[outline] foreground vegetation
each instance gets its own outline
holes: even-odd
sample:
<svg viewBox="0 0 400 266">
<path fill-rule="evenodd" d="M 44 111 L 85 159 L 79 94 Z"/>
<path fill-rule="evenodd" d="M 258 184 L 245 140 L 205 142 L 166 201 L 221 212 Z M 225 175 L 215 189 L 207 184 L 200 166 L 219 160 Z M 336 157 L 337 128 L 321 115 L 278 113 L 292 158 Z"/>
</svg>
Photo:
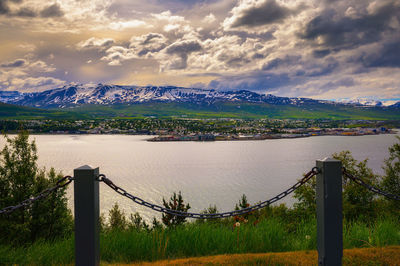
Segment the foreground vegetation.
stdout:
<svg viewBox="0 0 400 266">
<path fill-rule="evenodd" d="M 223 254 L 277 252 L 316 249 L 315 188 L 315 177 L 293 193 L 297 201 L 290 209 L 284 205 L 275 205 L 241 216 L 223 219 L 189 222 L 184 218 L 163 214 L 161 221 L 154 218 L 151 225 L 145 222 L 138 213 L 126 215 L 117 204 L 109 211 L 107 220 L 103 214 L 100 220 L 101 230 L 101 259 L 106 262 L 114 263 L 180 258 Z M 64 188 L 46 199 L 6 216 L 0 216 L 0 264 L 67 264 L 74 262 L 74 245 L 72 216 L 67 207 Z M 400 245 L 400 202 L 383 198 L 348 180 L 343 179 L 344 248 L 363 247 L 379 247 L 391 245 Z M 11 205 L 15 205 L 24 199 L 36 195 L 45 188 L 54 185 L 61 175 L 52 170 L 48 172 L 37 167 L 36 146 L 34 142 L 29 143 L 27 133 L 22 132 L 13 139 L 6 137 L 7 145 L 0 151 L 0 209 Z M 367 160 L 356 161 L 348 150 L 332 156 L 341 161 L 349 173 L 362 178 L 366 182 L 393 194 L 400 195 L 400 143 L 396 143 L 389 148 L 390 156 L 383 162 L 384 176 L 376 175 L 367 165 Z M 175 193 L 168 199 L 163 199 L 163 205 L 168 208 L 185 212 L 190 211 L 190 204 L 186 203 L 180 193 Z M 251 206 L 244 194 L 234 208 L 241 209 Z M 203 213 L 218 213 L 217 206 L 210 206 Z"/>
<path fill-rule="evenodd" d="M 316 227 L 315 220 L 303 221 L 293 231 L 289 230 L 285 222 L 275 218 L 261 221 L 256 227 L 252 224 L 242 225 L 238 228 L 232 229 L 232 226 L 213 223 L 196 224 L 192 223 L 169 229 L 157 229 L 150 232 L 134 230 L 122 231 L 109 231 L 101 233 L 101 261 L 111 263 L 126 263 L 142 261 L 154 261 L 164 259 L 169 259 L 215 255 L 220 254 L 254 253 L 277 252 L 301 250 L 316 250 Z M 5 264 L 38 264 L 43 265 L 74 263 L 74 239 L 70 237 L 52 242 L 44 241 L 38 241 L 30 245 L 23 247 L 0 246 L 0 261 Z M 367 247 L 381 247 L 391 245 L 400 245 L 400 226 L 398 222 L 388 218 L 388 219 L 379 220 L 372 224 L 359 222 L 345 223 L 344 236 L 344 248 Z"/>
</svg>

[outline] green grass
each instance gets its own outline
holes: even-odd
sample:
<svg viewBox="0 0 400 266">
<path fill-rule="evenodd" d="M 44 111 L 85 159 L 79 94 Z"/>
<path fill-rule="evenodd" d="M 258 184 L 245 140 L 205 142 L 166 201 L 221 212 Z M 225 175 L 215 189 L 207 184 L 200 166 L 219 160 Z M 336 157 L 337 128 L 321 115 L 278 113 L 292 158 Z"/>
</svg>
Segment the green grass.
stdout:
<svg viewBox="0 0 400 266">
<path fill-rule="evenodd" d="M 86 114 L 65 111 L 61 109 L 48 110 L 44 109 L 34 108 L 14 105 L 2 103 L 0 101 L 0 119 L 23 119 L 28 120 L 39 119 L 57 119 L 61 120 L 65 119 L 70 120 L 74 120 L 87 118 Z"/>
<path fill-rule="evenodd" d="M 295 119 L 322 119 L 345 120 L 349 119 L 364 120 L 400 120 L 400 109 L 390 108 L 364 108 L 341 105 L 311 104 L 297 106 L 287 105 L 275 105 L 263 103 L 231 102 L 219 102 L 209 105 L 203 105 L 183 103 L 153 103 L 131 104 L 101 105 L 84 105 L 72 108 L 42 109 L 12 105 L 0 103 L 0 118 L 5 119 L 84 119 L 125 118 L 141 118 L 153 116 L 160 118 L 182 117 L 195 118 L 235 118 L 254 119 L 269 118 L 284 119 L 288 118 Z"/>
<path fill-rule="evenodd" d="M 108 106 L 100 105 L 86 105 L 69 109 L 69 111 L 87 115 L 98 118 L 121 118 L 138 117 L 140 118 L 152 116 L 161 118 L 172 117 L 205 118 L 242 118 L 251 119 L 270 118 L 283 119 L 287 118 L 296 119 L 322 119 L 345 120 L 349 119 L 364 120 L 400 120 L 400 109 L 376 108 L 365 108 L 346 106 L 338 106 L 322 104 L 317 104 L 300 106 L 278 105 L 274 105 L 263 103 L 258 103 L 222 102 L 209 105 L 202 105 L 179 103 L 149 103 L 126 105 L 112 105 Z"/>
<path fill-rule="evenodd" d="M 275 252 L 316 249 L 316 220 L 301 222 L 296 229 L 290 232 L 281 220 L 273 218 L 261 221 L 256 227 L 252 223 L 244 224 L 235 229 L 229 224 L 225 225 L 220 223 L 191 223 L 173 229 L 155 230 L 150 232 L 142 231 L 117 231 L 101 233 L 101 260 L 105 262 L 126 263 L 138 261 L 152 261 L 164 259 L 205 256 L 220 254 Z M 27 247 L 13 248 L 9 246 L 0 246 L 0 264 L 35 264 L 46 265 L 55 264 L 59 265 L 73 263 L 74 259 L 74 240 L 73 237 L 53 242 L 47 242 L 39 241 Z M 359 222 L 344 225 L 344 248 L 365 247 L 378 247 L 390 245 L 400 245 L 400 222 L 390 219 L 383 219 L 369 225 Z"/>
</svg>

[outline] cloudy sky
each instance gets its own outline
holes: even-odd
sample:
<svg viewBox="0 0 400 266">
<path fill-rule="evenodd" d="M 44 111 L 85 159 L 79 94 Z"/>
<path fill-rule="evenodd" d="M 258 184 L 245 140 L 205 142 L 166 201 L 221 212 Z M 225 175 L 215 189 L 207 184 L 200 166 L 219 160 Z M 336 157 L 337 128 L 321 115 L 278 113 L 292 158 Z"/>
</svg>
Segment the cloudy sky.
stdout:
<svg viewBox="0 0 400 266">
<path fill-rule="evenodd" d="M 221 89 L 244 89 L 284 96 L 301 96 L 322 99 L 349 99 L 363 97 L 393 102 L 400 100 L 400 0 L 317 0 L 311 1 L 299 0 L 91 0 L 0 0 L 0 90 L 39 91 L 72 83 L 100 83 L 130 85 L 171 85 Z"/>
</svg>

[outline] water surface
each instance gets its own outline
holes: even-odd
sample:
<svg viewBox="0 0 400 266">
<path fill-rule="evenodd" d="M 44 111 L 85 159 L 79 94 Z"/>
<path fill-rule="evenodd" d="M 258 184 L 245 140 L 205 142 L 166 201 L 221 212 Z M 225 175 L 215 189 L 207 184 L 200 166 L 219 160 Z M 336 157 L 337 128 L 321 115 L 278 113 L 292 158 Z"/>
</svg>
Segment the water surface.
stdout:
<svg viewBox="0 0 400 266">
<path fill-rule="evenodd" d="M 369 158 L 369 166 L 377 172 L 382 174 L 383 159 L 388 157 L 388 147 L 396 142 L 395 135 L 382 135 L 349 137 L 339 136 L 327 136 L 293 139 L 285 139 L 254 141 L 188 142 L 150 142 L 144 141 L 150 136 L 108 135 L 33 135 L 38 147 L 39 165 L 48 168 L 52 166 L 69 175 L 73 175 L 73 169 L 86 164 L 97 167 L 118 185 L 135 195 L 160 205 L 163 197 L 169 197 L 173 191 L 181 191 L 185 200 L 189 202 L 192 207 L 191 211 L 200 211 L 212 204 L 216 204 L 219 211 L 231 211 L 242 195 L 246 194 L 251 203 L 267 199 L 288 188 L 315 165 L 315 160 L 328 157 L 333 153 L 349 149 L 357 160 Z M 100 184 L 101 211 L 107 213 L 115 201 L 128 213 L 137 211 L 148 220 L 157 214 L 143 207 L 138 206 L 117 194 L 104 184 Z M 72 185 L 68 192 L 72 209 Z M 290 197 L 283 201 L 290 205 L 294 201 Z M 0 139 L 0 147 L 4 146 L 4 138 Z"/>
</svg>

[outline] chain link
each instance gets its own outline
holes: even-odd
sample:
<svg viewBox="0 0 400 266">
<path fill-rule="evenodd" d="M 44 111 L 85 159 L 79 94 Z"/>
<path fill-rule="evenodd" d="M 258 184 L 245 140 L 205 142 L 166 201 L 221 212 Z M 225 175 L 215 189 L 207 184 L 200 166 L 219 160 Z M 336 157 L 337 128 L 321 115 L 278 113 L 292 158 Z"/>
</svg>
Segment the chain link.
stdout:
<svg viewBox="0 0 400 266">
<path fill-rule="evenodd" d="M 315 167 L 310 171 L 300 180 L 288 189 L 270 199 L 252 206 L 239 210 L 229 212 L 217 213 L 196 213 L 184 212 L 176 210 L 169 209 L 146 201 L 129 193 L 124 189 L 116 185 L 109 179 L 105 175 L 101 174 L 98 180 L 103 182 L 112 189 L 119 194 L 129 199 L 138 204 L 149 208 L 158 212 L 173 215 L 184 217 L 200 219 L 220 218 L 224 218 L 229 217 L 246 214 L 265 207 L 270 205 L 275 202 L 280 200 L 288 195 L 297 189 L 304 184 L 319 172 Z"/>
<path fill-rule="evenodd" d="M 3 214 L 7 214 L 12 212 L 20 208 L 26 207 L 27 206 L 39 200 L 48 196 L 53 192 L 58 190 L 59 189 L 68 185 L 74 180 L 74 178 L 70 176 L 65 176 L 61 178 L 56 182 L 56 185 L 41 192 L 41 193 L 34 197 L 33 196 L 25 200 L 14 206 L 9 206 L 4 208 L 0 210 L 0 215 Z"/>
<path fill-rule="evenodd" d="M 391 199 L 400 201 L 400 196 L 386 192 L 378 188 L 368 184 L 365 182 L 360 178 L 356 177 L 347 171 L 343 166 L 342 171 L 343 175 L 359 185 L 360 185 L 373 192 L 384 196 Z"/>
</svg>

